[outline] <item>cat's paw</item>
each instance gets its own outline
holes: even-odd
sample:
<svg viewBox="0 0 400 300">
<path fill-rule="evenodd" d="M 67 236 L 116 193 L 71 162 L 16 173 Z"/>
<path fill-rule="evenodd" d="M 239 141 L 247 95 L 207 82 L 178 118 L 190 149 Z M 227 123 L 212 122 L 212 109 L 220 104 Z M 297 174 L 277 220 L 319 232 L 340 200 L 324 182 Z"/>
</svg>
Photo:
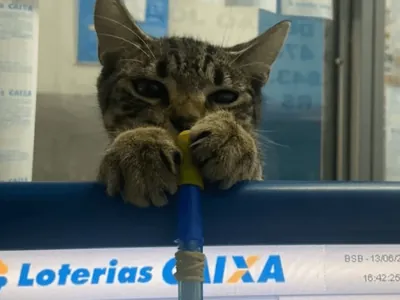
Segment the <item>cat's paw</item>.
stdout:
<svg viewBox="0 0 400 300">
<path fill-rule="evenodd" d="M 152 205 L 160 207 L 167 204 L 167 200 L 166 193 L 174 194 L 177 190 L 179 165 L 181 161 L 181 153 L 170 136 L 164 129 L 153 127 L 147 128 L 140 128 L 124 132 L 117 137 L 105 154 L 100 166 L 98 178 L 101 182 L 105 183 L 107 187 L 107 193 L 111 196 L 121 192 L 124 200 L 137 206 L 142 207 L 146 207 Z"/>
<path fill-rule="evenodd" d="M 224 111 L 219 111 L 205 117 L 193 126 L 190 137 L 191 141 L 191 148 L 193 159 L 199 168 L 204 178 L 212 182 L 220 182 L 221 189 L 227 189 L 236 183 L 243 180 L 262 180 L 262 169 L 257 146 L 254 138 L 237 123 L 231 113 Z"/>
</svg>

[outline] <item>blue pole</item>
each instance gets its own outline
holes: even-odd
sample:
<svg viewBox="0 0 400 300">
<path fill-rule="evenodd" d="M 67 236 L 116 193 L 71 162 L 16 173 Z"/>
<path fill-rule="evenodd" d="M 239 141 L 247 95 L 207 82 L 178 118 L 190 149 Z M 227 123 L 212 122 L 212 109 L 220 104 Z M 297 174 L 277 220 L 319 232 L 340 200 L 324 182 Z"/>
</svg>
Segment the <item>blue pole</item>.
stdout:
<svg viewBox="0 0 400 300">
<path fill-rule="evenodd" d="M 178 137 L 178 144 L 181 149 L 183 156 L 180 172 L 180 187 L 178 193 L 178 219 L 178 234 L 179 238 L 178 242 L 179 248 L 179 252 L 192 252 L 203 253 L 203 232 L 201 208 L 201 190 L 203 187 L 203 181 L 198 171 L 192 162 L 189 147 L 189 131 L 183 131 Z M 203 300 L 203 283 L 201 280 L 193 279 L 183 279 L 178 282 L 178 288 L 179 300 Z M 183 267 L 196 268 L 196 265 Z M 202 271 L 204 266 L 200 266 Z M 177 272 L 179 272 L 178 267 L 177 263 Z"/>
<path fill-rule="evenodd" d="M 199 187 L 192 185 L 185 185 L 180 187 L 179 194 L 179 250 L 184 251 L 198 252 L 203 253 L 203 236 L 201 212 L 200 191 Z M 203 283 L 195 281 L 179 281 L 179 300 L 203 300 Z"/>
</svg>

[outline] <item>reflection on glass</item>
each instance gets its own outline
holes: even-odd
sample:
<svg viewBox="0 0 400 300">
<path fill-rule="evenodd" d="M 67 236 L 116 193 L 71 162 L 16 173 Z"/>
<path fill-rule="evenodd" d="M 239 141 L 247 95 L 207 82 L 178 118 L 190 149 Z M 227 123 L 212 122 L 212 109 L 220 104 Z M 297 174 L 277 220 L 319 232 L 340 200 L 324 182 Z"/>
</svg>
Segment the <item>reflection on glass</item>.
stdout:
<svg viewBox="0 0 400 300">
<path fill-rule="evenodd" d="M 325 26 L 331 26 L 330 22 L 319 18 L 303 17 L 299 16 L 293 17 L 265 12 L 260 12 L 260 31 L 271 26 L 274 22 L 289 18 L 292 22 L 291 32 L 279 59 L 274 66 L 270 80 L 264 89 L 264 99 L 266 103 L 263 112 L 263 129 L 266 130 L 264 136 L 269 138 L 274 142 L 266 143 L 267 161 L 267 178 L 274 179 L 307 180 L 319 180 L 320 174 L 321 124 L 323 100 L 324 64 L 324 51 L 325 37 Z"/>
<path fill-rule="evenodd" d="M 396 181 L 400 180 L 400 94 L 400 25 L 399 21 L 400 17 L 400 1 L 386 0 L 385 27 L 385 108 L 386 130 L 386 180 L 392 181 Z"/>
<path fill-rule="evenodd" d="M 127 6 L 144 31 L 158 38 L 166 34 L 189 35 L 211 42 L 228 46 L 251 39 L 281 20 L 292 19 L 292 28 L 286 44 L 272 70 L 270 80 L 263 90 L 262 125 L 259 132 L 266 159 L 265 174 L 266 179 L 319 180 L 320 173 L 322 108 L 324 103 L 324 77 L 326 56 L 324 43 L 332 37 L 325 34 L 332 25 L 332 1 L 311 1 L 308 6 L 301 4 L 305 1 L 235 1 L 205 0 L 190 1 L 178 0 L 125 0 Z M 97 59 L 97 42 L 93 24 L 93 0 L 76 1 L 60 0 L 56 5 L 51 1 L 41 0 L 40 15 L 39 79 L 35 139 L 35 156 L 33 170 L 33 180 L 70 181 L 93 180 L 101 157 L 107 143 L 97 106 L 95 84 L 100 69 Z"/>
</svg>

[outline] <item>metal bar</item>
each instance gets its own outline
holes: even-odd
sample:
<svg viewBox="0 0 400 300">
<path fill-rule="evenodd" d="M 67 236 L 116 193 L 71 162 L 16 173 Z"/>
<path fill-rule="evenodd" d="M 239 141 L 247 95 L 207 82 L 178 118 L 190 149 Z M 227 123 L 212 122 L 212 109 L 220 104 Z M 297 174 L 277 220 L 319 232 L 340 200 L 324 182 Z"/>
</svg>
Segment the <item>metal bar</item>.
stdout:
<svg viewBox="0 0 400 300">
<path fill-rule="evenodd" d="M 374 24 L 373 20 L 374 6 L 374 0 L 355 0 L 353 8 L 352 47 L 351 93 L 351 102 L 350 135 L 351 139 L 350 146 L 350 180 L 371 180 L 372 176 L 372 126 L 373 76 L 372 60 L 374 52 L 374 42 L 373 38 Z"/>
<path fill-rule="evenodd" d="M 336 59 L 339 55 L 339 43 L 338 39 L 340 15 L 338 10 L 339 6 L 338 0 L 332 0 L 334 15 L 333 21 L 329 20 L 325 20 L 325 31 L 324 70 L 323 99 L 322 111 L 321 132 L 321 177 L 322 180 L 332 180 L 336 179 L 336 155 L 337 133 L 337 101 L 338 73 Z"/>
<path fill-rule="evenodd" d="M 400 243 L 400 183 L 387 182 L 379 183 L 302 182 L 271 181 L 239 184 L 230 190 L 206 189 L 202 194 L 202 213 L 206 245 L 278 245 L 289 244 L 293 245 L 306 244 L 365 243 Z M 75 249 L 141 247 L 171 247 L 171 242 L 177 235 L 177 223 L 178 201 L 171 197 L 170 205 L 162 209 L 156 208 L 141 209 L 124 203 L 120 197 L 113 199 L 106 196 L 104 185 L 93 183 L 0 183 L 0 228 L 7 228 L 1 232 L 0 250 Z"/>
<path fill-rule="evenodd" d="M 351 37 L 350 33 L 352 26 L 351 17 L 352 5 L 352 1 L 348 0 L 339 0 L 337 9 L 338 13 L 338 35 L 339 55 L 336 60 L 338 68 L 338 84 L 337 111 L 336 136 L 337 134 L 336 153 L 336 180 L 349 180 L 349 133 L 350 97 L 351 82 L 350 78 L 351 68 L 351 57 L 350 53 L 351 45 Z"/>
<path fill-rule="evenodd" d="M 372 135 L 372 180 L 379 181 L 385 180 L 386 157 L 385 148 L 386 141 L 385 136 L 385 98 L 384 91 L 385 87 L 384 80 L 384 62 L 385 30 L 385 1 L 375 0 L 374 3 L 374 34 L 373 79 L 373 85 L 372 118 L 373 122 Z"/>
</svg>

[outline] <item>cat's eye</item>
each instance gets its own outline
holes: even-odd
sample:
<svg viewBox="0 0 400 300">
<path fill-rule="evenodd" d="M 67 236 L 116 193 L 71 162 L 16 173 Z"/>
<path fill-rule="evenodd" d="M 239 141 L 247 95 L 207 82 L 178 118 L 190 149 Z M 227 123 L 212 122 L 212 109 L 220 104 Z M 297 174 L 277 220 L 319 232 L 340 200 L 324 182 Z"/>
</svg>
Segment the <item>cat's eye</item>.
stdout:
<svg viewBox="0 0 400 300">
<path fill-rule="evenodd" d="M 161 83 L 157 81 L 148 79 L 137 79 L 133 81 L 133 86 L 135 90 L 135 91 L 138 95 L 143 97 L 152 99 L 161 98 L 165 98 L 167 95 L 167 91 L 164 85 Z"/>
<path fill-rule="evenodd" d="M 211 101 L 217 104 L 230 104 L 234 102 L 238 99 L 238 94 L 235 92 L 228 90 L 220 90 L 211 94 L 207 97 L 208 101 Z"/>
</svg>

